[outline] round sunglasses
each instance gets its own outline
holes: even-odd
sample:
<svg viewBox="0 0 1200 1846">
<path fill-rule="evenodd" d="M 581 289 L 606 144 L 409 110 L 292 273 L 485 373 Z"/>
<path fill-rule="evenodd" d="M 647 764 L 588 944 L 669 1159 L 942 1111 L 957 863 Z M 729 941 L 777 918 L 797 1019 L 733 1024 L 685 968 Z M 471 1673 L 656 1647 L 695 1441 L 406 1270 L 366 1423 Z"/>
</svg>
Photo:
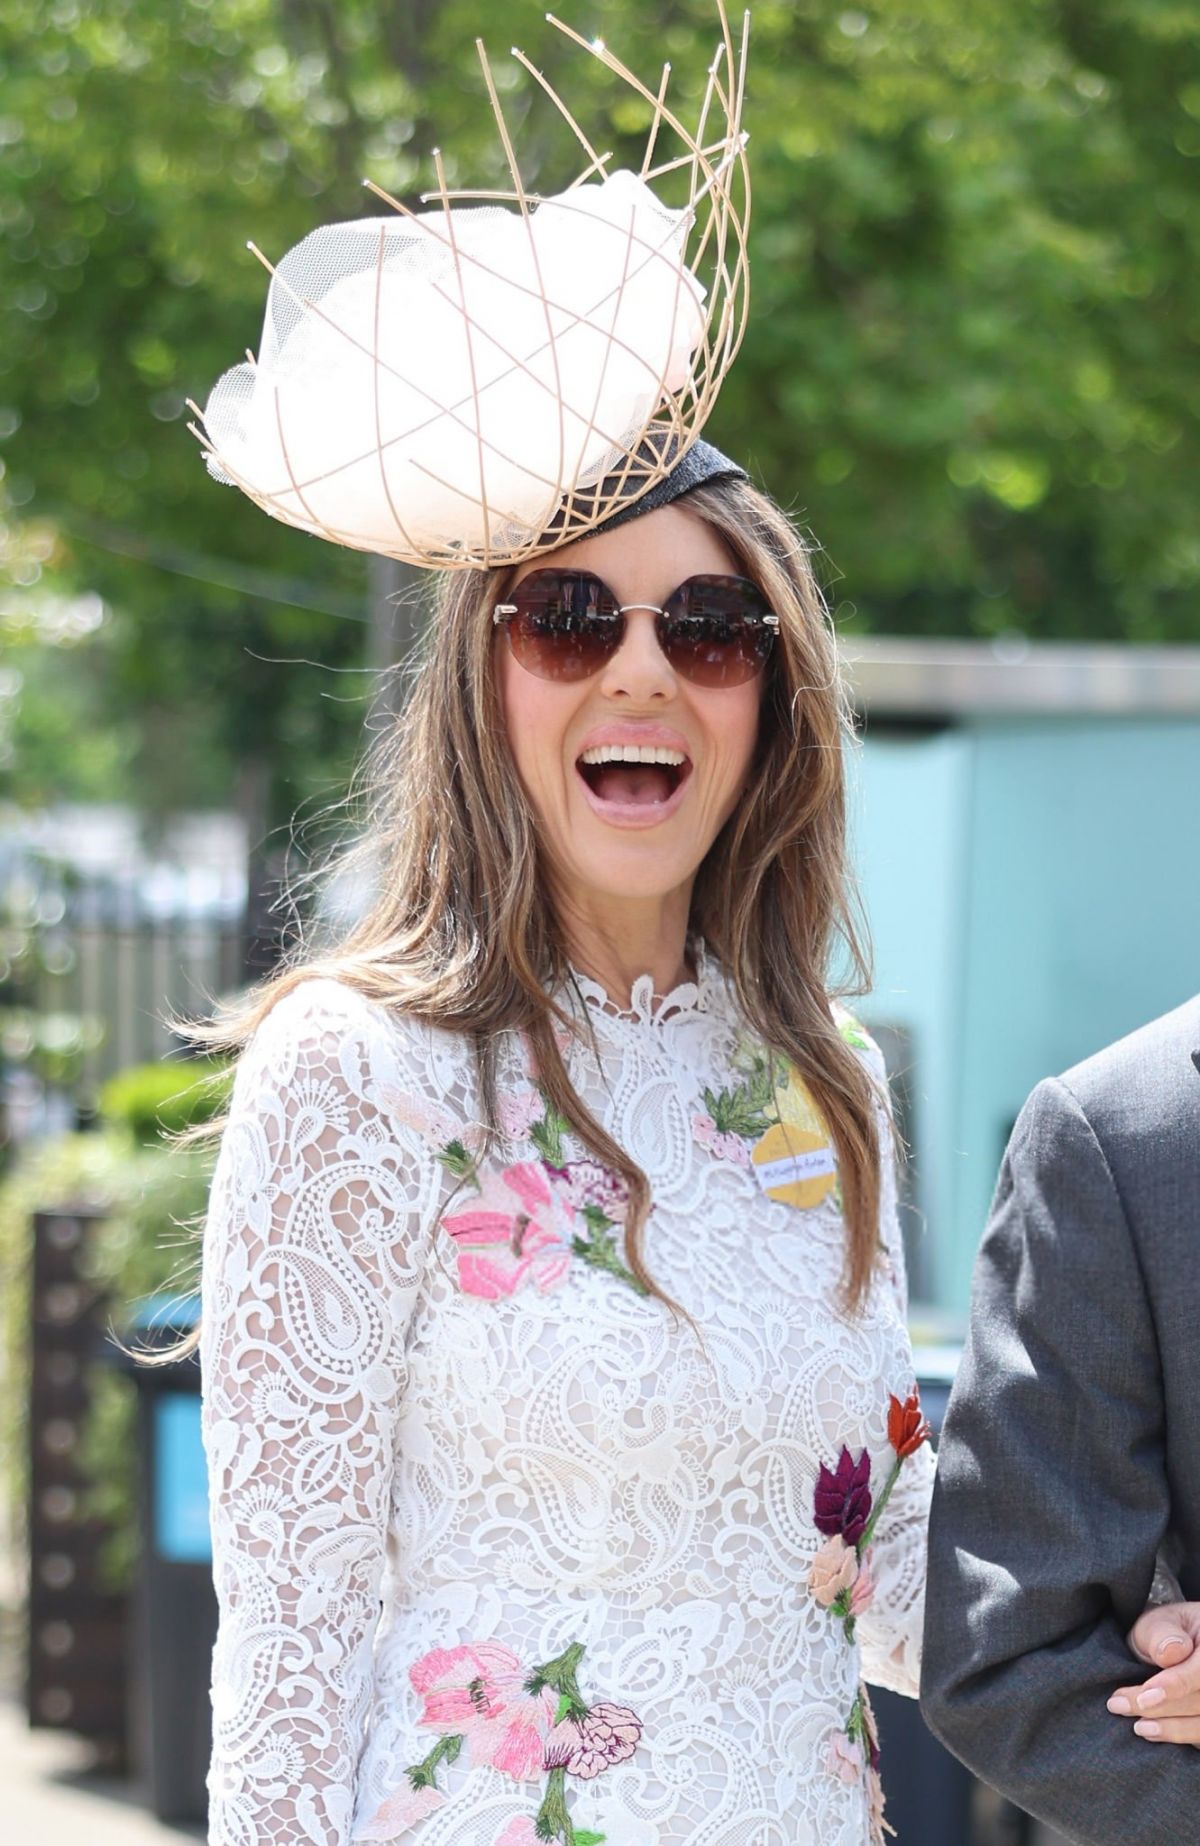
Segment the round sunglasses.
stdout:
<svg viewBox="0 0 1200 1846">
<path fill-rule="evenodd" d="M 643 604 L 619 605 L 613 592 L 598 577 L 584 572 L 545 568 L 528 573 L 510 592 L 510 601 L 494 605 L 493 624 L 505 628 L 511 653 L 521 666 L 542 679 L 561 682 L 580 681 L 597 673 L 616 655 L 624 639 L 627 612 L 641 608 L 653 613 L 659 646 L 674 671 L 691 683 L 706 687 L 727 687 L 746 683 L 764 668 L 780 624 L 758 587 L 745 577 L 726 575 L 695 575 L 677 587 L 662 606 Z"/>
</svg>

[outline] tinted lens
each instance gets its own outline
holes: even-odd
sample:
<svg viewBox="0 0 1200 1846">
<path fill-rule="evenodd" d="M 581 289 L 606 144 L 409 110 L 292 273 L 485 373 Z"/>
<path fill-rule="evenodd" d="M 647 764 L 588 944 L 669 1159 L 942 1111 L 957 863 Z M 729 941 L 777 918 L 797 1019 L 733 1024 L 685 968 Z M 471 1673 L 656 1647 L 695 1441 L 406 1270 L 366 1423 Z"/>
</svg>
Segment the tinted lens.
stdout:
<svg viewBox="0 0 1200 1846">
<path fill-rule="evenodd" d="M 566 681 L 585 679 L 600 670 L 618 649 L 624 625 L 613 595 L 599 579 L 585 574 L 546 569 L 532 572 L 518 583 L 508 596 L 518 612 L 507 623 L 510 647 L 516 659 L 527 670 L 544 679 Z"/>
<path fill-rule="evenodd" d="M 747 682 L 763 669 L 773 645 L 774 631 L 765 621 L 772 611 L 757 585 L 741 577 L 701 575 L 691 578 L 670 596 L 660 622 L 661 644 L 674 670 L 693 683 L 714 688 Z"/>
</svg>

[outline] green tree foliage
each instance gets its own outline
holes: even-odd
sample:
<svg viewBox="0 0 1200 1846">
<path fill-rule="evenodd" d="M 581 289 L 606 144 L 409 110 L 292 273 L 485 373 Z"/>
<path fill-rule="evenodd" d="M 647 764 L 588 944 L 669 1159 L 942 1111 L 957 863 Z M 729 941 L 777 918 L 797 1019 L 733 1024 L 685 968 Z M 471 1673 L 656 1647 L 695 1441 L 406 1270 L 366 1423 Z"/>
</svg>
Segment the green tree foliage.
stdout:
<svg viewBox="0 0 1200 1846">
<path fill-rule="evenodd" d="M 755 180 L 752 332 L 711 424 L 822 542 L 827 583 L 843 617 L 883 631 L 1192 639 L 1200 552 L 1191 502 L 1200 412 L 1200 5 L 1176 0 L 888 0 L 862 8 L 814 0 L 757 0 L 748 111 Z M 55 744 L 54 688 L 75 716 L 66 763 L 146 802 L 221 801 L 274 775 L 269 804 L 277 820 L 341 780 L 362 731 L 365 563 L 277 525 L 206 476 L 182 409 L 259 338 L 266 279 L 245 240 L 276 257 L 317 223 L 381 209 L 360 187 L 364 173 L 410 200 L 432 182 L 431 147 L 444 148 L 452 184 L 502 179 L 472 41 L 485 32 L 528 168 L 550 189 L 575 172 L 570 135 L 506 51 L 519 42 L 621 157 L 637 145 L 646 112 L 545 25 L 540 5 L 510 0 L 501 13 L 471 0 L 0 0 L 0 223 L 0 437 L 6 468 L 10 626 L 48 589 L 99 592 L 109 614 L 95 634 L 59 647 L 48 670 L 29 659 L 13 761 L 0 769 L 19 796 L 25 759 L 40 793 Z M 647 76 L 670 56 L 684 96 L 698 92 L 715 37 L 711 0 L 636 7 L 628 0 L 562 0 L 563 17 L 583 30 L 597 27 Z M 81 749 L 78 732 L 108 729 L 115 742 Z"/>
</svg>

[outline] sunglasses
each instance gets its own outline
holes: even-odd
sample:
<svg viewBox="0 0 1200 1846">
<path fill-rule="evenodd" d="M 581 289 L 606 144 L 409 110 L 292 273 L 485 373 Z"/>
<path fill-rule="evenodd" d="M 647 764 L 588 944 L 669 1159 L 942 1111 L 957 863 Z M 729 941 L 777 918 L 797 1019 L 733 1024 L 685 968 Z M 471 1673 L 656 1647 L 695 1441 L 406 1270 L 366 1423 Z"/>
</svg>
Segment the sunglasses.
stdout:
<svg viewBox="0 0 1200 1846">
<path fill-rule="evenodd" d="M 492 623 L 505 628 L 511 653 L 520 665 L 541 679 L 561 682 L 582 681 L 600 671 L 617 653 L 625 636 L 627 611 L 641 609 L 653 612 L 659 646 L 674 671 L 691 683 L 708 688 L 744 684 L 763 670 L 780 624 L 757 585 L 738 575 L 695 575 L 674 590 L 662 606 L 643 604 L 619 605 L 613 592 L 596 575 L 547 567 L 527 574 L 510 593 L 511 601 L 495 605 Z"/>
</svg>

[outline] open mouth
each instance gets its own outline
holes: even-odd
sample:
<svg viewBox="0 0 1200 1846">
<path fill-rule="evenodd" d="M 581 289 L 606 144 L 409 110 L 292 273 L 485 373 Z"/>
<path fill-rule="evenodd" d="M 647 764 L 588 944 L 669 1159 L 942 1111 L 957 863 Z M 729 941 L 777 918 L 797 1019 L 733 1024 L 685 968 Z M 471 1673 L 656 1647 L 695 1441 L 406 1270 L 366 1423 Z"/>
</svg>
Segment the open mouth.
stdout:
<svg viewBox="0 0 1200 1846">
<path fill-rule="evenodd" d="M 691 773 L 693 764 L 682 752 L 658 746 L 617 744 L 596 746 L 584 752 L 576 763 L 578 772 L 595 799 L 604 805 L 651 811 L 670 802 Z"/>
</svg>

